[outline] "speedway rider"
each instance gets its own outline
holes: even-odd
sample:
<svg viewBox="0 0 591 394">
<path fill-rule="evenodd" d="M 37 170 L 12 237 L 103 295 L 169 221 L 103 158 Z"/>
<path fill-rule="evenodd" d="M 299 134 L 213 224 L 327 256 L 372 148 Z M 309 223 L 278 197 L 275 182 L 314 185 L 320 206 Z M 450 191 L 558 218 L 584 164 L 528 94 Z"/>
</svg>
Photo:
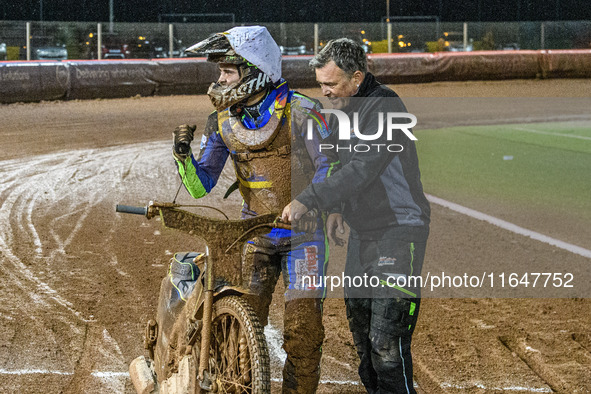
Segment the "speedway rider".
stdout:
<svg viewBox="0 0 591 394">
<path fill-rule="evenodd" d="M 280 214 L 283 207 L 311 182 L 320 182 L 328 177 L 337 160 L 319 152 L 318 143 L 329 134 L 324 126 L 316 126 L 312 140 L 305 138 L 307 121 L 311 112 L 321 110 L 318 103 L 289 89 L 287 82 L 281 78 L 281 56 L 279 48 L 265 27 L 258 26 L 234 27 L 226 32 L 215 34 L 189 48 L 188 52 L 207 55 L 209 61 L 219 64 L 220 74 L 218 81 L 210 86 L 208 94 L 216 110 L 209 116 L 198 154 L 193 154 L 188 146 L 193 138 L 194 127 L 186 125 L 177 127 L 174 132 L 174 155 L 182 181 L 190 194 L 196 199 L 207 195 L 216 184 L 228 157 L 232 160 L 243 201 L 242 218 L 271 213 Z M 304 281 L 303 276 L 323 276 L 327 257 L 322 217 L 317 216 L 318 226 L 312 235 L 277 228 L 248 242 L 243 251 L 244 266 L 253 268 L 243 274 L 247 285 L 255 296 L 249 296 L 249 301 L 254 308 L 263 326 L 267 323 L 270 302 L 278 277 L 282 273 L 285 286 L 284 346 L 287 356 L 283 371 L 283 393 L 314 393 L 319 382 L 319 368 L 324 331 L 322 324 L 322 289 L 310 286 L 310 281 Z"/>
</svg>

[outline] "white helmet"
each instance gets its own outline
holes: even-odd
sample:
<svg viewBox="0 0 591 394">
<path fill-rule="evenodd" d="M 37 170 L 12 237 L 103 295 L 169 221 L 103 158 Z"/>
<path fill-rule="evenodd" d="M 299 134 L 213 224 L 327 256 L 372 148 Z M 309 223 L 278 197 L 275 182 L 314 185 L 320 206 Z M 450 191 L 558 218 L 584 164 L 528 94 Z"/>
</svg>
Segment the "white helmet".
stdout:
<svg viewBox="0 0 591 394">
<path fill-rule="evenodd" d="M 281 79 L 281 51 L 265 27 L 257 26 L 234 27 L 226 32 L 214 34 L 202 41 L 190 47 L 185 51 L 206 56 L 210 62 L 235 64 L 238 68 L 240 75 L 240 81 L 227 87 L 214 82 L 210 87 L 208 93 L 214 105 L 218 110 L 222 110 L 246 99 L 252 95 L 270 87 Z"/>
</svg>

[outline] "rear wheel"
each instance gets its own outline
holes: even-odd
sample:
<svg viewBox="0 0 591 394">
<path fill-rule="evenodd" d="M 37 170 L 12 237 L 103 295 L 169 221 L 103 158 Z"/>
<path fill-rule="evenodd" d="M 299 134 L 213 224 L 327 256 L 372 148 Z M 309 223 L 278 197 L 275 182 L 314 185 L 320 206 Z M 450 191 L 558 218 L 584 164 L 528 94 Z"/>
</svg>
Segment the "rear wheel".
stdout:
<svg viewBox="0 0 591 394">
<path fill-rule="evenodd" d="M 245 300 L 236 296 L 229 296 L 215 302 L 213 306 L 209 368 L 209 375 L 213 382 L 212 391 L 219 393 L 246 393 L 263 394 L 270 393 L 270 375 L 269 356 L 263 329 L 255 313 Z"/>
</svg>

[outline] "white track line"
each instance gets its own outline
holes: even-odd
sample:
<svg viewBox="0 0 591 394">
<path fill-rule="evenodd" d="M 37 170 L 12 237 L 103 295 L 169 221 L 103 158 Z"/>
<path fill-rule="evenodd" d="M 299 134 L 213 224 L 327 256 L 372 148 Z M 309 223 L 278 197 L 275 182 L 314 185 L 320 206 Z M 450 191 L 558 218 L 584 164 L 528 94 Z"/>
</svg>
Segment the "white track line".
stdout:
<svg viewBox="0 0 591 394">
<path fill-rule="evenodd" d="M 586 249 L 579 246 L 567 243 L 533 231 L 523 228 L 511 223 L 483 213 L 437 197 L 426 194 L 429 201 L 436 204 L 477 219 L 482 220 L 504 229 L 542 242 L 591 259 L 591 250 Z"/>
<path fill-rule="evenodd" d="M 34 375 L 38 374 L 45 375 L 59 375 L 70 376 L 74 375 L 74 372 L 57 371 L 53 370 L 31 369 L 24 369 L 14 370 L 0 369 L 0 375 Z M 129 372 L 99 371 L 94 371 L 90 373 L 94 377 L 105 379 L 119 378 L 123 377 L 125 378 L 129 378 Z"/>
<path fill-rule="evenodd" d="M 487 387 L 479 383 L 477 383 L 470 385 L 460 385 L 447 383 L 443 383 L 439 386 L 444 389 L 457 389 L 461 390 L 478 389 L 482 389 L 488 391 L 510 391 L 529 392 L 550 393 L 554 392 L 549 388 L 533 388 L 517 386 L 501 387 Z"/>
<path fill-rule="evenodd" d="M 33 369 L 24 369 L 14 370 L 0 369 L 0 375 L 31 375 L 35 374 L 48 375 L 73 375 L 73 372 L 53 371 L 49 370 Z"/>
<path fill-rule="evenodd" d="M 110 372 L 92 371 L 91 376 L 103 379 L 124 378 L 129 378 L 129 373 L 127 372 Z"/>
<path fill-rule="evenodd" d="M 347 385 L 355 385 L 357 386 L 361 384 L 361 383 L 357 381 L 343 380 L 341 380 L 321 379 L 318 384 L 326 384 Z M 271 378 L 272 383 L 273 382 L 283 382 L 283 379 L 279 378 Z"/>
<path fill-rule="evenodd" d="M 586 140 L 591 140 L 591 137 L 584 136 L 578 135 L 549 132 L 521 127 L 513 127 L 512 129 L 538 134 L 548 135 L 562 137 L 572 138 Z"/>
</svg>

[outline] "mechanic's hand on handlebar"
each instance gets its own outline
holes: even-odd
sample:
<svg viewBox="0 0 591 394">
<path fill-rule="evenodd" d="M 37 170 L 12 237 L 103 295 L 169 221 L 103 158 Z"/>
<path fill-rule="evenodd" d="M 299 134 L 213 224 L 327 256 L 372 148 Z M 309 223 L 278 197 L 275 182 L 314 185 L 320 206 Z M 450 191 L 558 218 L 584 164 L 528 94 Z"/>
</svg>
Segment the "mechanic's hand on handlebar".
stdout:
<svg viewBox="0 0 591 394">
<path fill-rule="evenodd" d="M 308 210 L 308 208 L 297 200 L 294 200 L 284 208 L 281 218 L 283 222 L 292 222 L 294 230 L 298 232 L 302 231 L 311 233 L 316 231 L 317 223 L 317 210 Z"/>
<path fill-rule="evenodd" d="M 189 156 L 191 152 L 190 145 L 194 137 L 194 132 L 196 129 L 195 125 L 191 126 L 186 124 L 184 124 L 175 128 L 173 132 L 173 154 L 178 161 L 183 161 Z"/>
<path fill-rule="evenodd" d="M 309 209 L 304 205 L 297 200 L 294 200 L 290 203 L 284 207 L 281 218 L 283 222 L 287 223 L 296 221 L 300 219 Z"/>
</svg>

